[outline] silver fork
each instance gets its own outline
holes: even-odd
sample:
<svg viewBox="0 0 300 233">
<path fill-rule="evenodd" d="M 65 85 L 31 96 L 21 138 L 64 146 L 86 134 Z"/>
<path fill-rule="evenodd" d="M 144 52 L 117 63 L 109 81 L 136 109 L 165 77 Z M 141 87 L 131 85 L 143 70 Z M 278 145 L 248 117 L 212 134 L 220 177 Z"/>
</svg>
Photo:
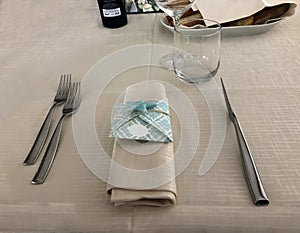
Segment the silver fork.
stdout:
<svg viewBox="0 0 300 233">
<path fill-rule="evenodd" d="M 79 107 L 80 103 L 80 82 L 76 82 L 71 85 L 67 100 L 62 111 L 62 115 L 55 129 L 45 153 L 40 165 L 33 179 L 32 180 L 32 184 L 40 184 L 44 183 L 52 165 L 56 154 L 60 139 L 61 132 L 63 123 L 66 117 L 71 115 L 76 112 Z"/>
<path fill-rule="evenodd" d="M 41 152 L 46 140 L 49 130 L 54 111 L 55 107 L 63 103 L 67 100 L 68 92 L 69 89 L 71 84 L 71 74 L 62 74 L 60 80 L 56 95 L 54 99 L 54 102 L 49 111 L 41 127 L 32 147 L 29 153 L 25 159 L 23 163 L 25 165 L 31 165 L 35 163 L 38 157 Z"/>
</svg>

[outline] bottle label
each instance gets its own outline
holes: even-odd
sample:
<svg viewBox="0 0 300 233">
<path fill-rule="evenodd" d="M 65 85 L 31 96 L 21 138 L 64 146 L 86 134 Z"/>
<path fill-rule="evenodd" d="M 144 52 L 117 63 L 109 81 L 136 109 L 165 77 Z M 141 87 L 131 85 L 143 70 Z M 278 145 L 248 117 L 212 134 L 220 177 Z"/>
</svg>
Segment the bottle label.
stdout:
<svg viewBox="0 0 300 233">
<path fill-rule="evenodd" d="M 116 8 L 114 9 L 103 9 L 103 13 L 104 17 L 113 17 L 120 16 L 121 14 L 121 10 L 120 8 Z"/>
</svg>

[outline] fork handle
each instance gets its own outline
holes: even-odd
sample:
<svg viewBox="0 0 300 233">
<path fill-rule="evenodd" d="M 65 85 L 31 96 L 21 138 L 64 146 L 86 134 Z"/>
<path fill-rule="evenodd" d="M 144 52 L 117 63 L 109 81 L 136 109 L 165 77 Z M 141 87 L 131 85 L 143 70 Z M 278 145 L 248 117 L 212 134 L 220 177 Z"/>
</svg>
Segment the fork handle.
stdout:
<svg viewBox="0 0 300 233">
<path fill-rule="evenodd" d="M 57 125 L 49 143 L 46 150 L 40 165 L 33 179 L 32 180 L 32 184 L 40 184 L 44 183 L 53 163 L 59 143 L 62 127 L 66 115 L 62 115 Z"/>
<path fill-rule="evenodd" d="M 239 145 L 239 146 L 242 156 L 244 165 L 244 169 L 247 183 L 254 203 L 256 205 L 265 205 L 269 204 L 269 200 L 264 189 L 262 182 L 250 150 L 240 125 L 239 122 L 235 116 L 234 117 L 233 121 Z"/>
<path fill-rule="evenodd" d="M 23 165 L 33 165 L 36 161 L 40 154 L 45 143 L 49 130 L 55 107 L 59 104 L 58 103 L 54 103 L 48 112 L 48 113 L 40 129 L 32 147 L 29 153 L 25 159 L 23 163 Z"/>
</svg>

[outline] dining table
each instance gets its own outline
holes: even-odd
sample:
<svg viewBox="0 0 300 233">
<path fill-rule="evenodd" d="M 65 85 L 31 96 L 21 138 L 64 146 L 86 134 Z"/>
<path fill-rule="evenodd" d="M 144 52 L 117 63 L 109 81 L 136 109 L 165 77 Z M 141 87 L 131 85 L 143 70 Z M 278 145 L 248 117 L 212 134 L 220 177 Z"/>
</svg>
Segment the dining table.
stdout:
<svg viewBox="0 0 300 233">
<path fill-rule="evenodd" d="M 148 232 L 241 233 L 300 233 L 300 15 L 297 7 L 294 15 L 284 18 L 267 30 L 247 33 L 248 28 L 238 33 L 236 27 L 222 36 L 220 66 L 218 72 L 211 80 L 201 84 L 187 84 L 178 79 L 175 73 L 159 65 L 159 56 L 172 50 L 173 40 L 172 32 L 160 22 L 164 13 L 153 13 L 127 14 L 128 22 L 125 26 L 113 29 L 102 27 L 97 0 L 0 0 L 0 211 L 0 232 L 71 232 L 144 233 Z M 100 156 L 112 154 L 114 139 L 109 137 L 112 107 L 119 101 L 127 87 L 146 80 L 156 80 L 164 84 L 170 97 L 170 110 L 180 124 L 174 124 L 174 151 L 183 164 L 176 173 L 176 204 L 166 207 L 140 206 L 114 206 L 106 189 L 109 164 L 99 161 Z M 34 165 L 24 166 L 23 162 L 29 152 L 55 96 L 58 83 L 62 74 L 72 74 L 72 81 L 81 81 L 81 104 L 77 112 L 65 120 L 62 130 L 61 138 L 52 167 L 45 182 L 34 185 L 31 181 L 41 162 L 44 149 Z M 229 118 L 222 91 L 220 76 L 224 82 L 230 102 L 243 130 L 269 200 L 269 205 L 258 206 L 253 203 L 245 177 L 242 159 L 234 127 Z M 53 132 L 62 110 L 61 106 L 56 109 L 49 135 Z M 187 127 L 194 127 L 180 136 Z"/>
</svg>

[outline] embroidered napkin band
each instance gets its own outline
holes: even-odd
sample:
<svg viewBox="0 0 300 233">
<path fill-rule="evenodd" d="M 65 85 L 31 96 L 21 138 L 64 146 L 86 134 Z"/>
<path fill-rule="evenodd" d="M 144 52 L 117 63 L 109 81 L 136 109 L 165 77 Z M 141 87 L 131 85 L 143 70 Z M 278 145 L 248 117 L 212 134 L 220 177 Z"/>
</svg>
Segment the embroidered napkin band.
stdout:
<svg viewBox="0 0 300 233">
<path fill-rule="evenodd" d="M 114 138 L 127 139 L 148 141 L 161 142 L 173 142 L 168 100 L 169 99 L 165 98 L 159 101 L 147 101 L 127 102 L 117 105 L 114 110 L 113 118 L 109 136 Z"/>
</svg>

